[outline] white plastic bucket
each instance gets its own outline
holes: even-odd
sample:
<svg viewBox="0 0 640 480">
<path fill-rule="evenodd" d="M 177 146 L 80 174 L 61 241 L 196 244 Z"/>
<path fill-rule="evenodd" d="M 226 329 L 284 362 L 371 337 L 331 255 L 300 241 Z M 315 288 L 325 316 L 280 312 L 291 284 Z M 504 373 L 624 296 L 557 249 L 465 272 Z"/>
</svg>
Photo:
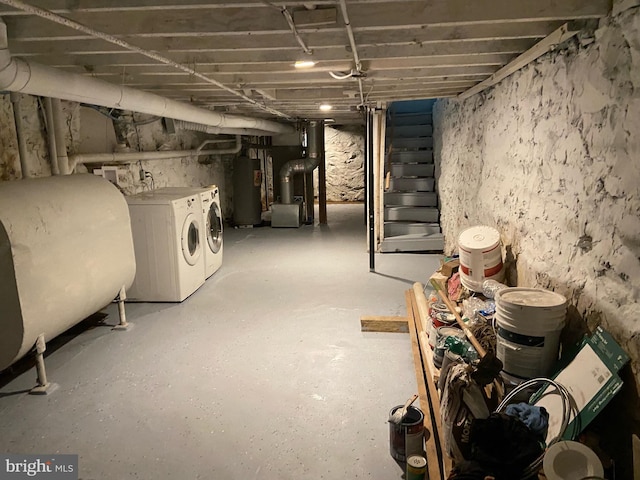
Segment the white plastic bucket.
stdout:
<svg viewBox="0 0 640 480">
<path fill-rule="evenodd" d="M 541 289 L 517 288 L 506 288 L 497 293 L 496 298 L 497 356 L 503 363 L 503 370 L 510 375 L 526 379 L 549 375 L 558 357 L 560 334 L 565 322 L 567 298 L 554 292 Z"/>
<path fill-rule="evenodd" d="M 502 259 L 500 236 L 499 232 L 494 228 L 480 225 L 468 228 L 461 232 L 458 238 L 458 244 L 460 260 L 460 278 L 463 285 L 471 291 L 482 292 L 482 281 L 490 279 L 500 282 L 504 279 L 504 269 Z"/>
</svg>

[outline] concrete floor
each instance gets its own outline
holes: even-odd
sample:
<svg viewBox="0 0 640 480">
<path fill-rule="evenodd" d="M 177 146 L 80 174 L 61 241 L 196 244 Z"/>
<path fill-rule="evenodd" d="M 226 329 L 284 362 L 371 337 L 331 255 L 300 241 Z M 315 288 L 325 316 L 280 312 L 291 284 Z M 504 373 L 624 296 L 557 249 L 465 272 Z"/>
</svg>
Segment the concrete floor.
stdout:
<svg viewBox="0 0 640 480">
<path fill-rule="evenodd" d="M 34 384 L 34 370 L 13 377 L 0 388 L 0 451 L 15 453 L 79 453 L 80 479 L 328 479 L 351 478 L 396 479 L 403 474 L 389 454 L 387 415 L 391 407 L 404 402 L 416 389 L 408 334 L 361 333 L 359 322 L 360 315 L 406 315 L 404 292 L 415 281 L 425 281 L 438 265 L 439 256 L 404 254 L 378 255 L 376 274 L 369 273 L 362 205 L 329 205 L 329 226 L 306 226 L 296 230 L 264 228 L 225 230 L 224 266 L 183 304 L 127 304 L 127 312 L 134 329 L 118 333 L 103 325 L 86 329 L 46 357 L 49 377 L 60 386 L 50 396 L 36 397 L 23 393 Z M 106 323 L 117 324 L 117 310 L 110 306 Z"/>
</svg>

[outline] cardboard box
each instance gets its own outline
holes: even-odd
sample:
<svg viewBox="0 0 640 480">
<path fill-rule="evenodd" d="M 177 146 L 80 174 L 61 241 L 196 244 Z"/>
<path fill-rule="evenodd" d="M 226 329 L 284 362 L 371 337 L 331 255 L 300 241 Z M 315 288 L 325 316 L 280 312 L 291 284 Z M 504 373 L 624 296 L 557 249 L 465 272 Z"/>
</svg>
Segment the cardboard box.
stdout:
<svg viewBox="0 0 640 480">
<path fill-rule="evenodd" d="M 582 432 L 620 390 L 623 383 L 618 374 L 620 370 L 629 360 L 628 356 L 607 331 L 598 326 L 593 336 L 583 339 L 580 349 L 574 359 L 561 371 L 554 377 L 555 381 L 566 388 L 572 397 L 574 411 L 570 416 L 570 420 L 562 438 L 566 440 L 572 439 Z M 549 427 L 547 438 L 547 443 L 557 436 L 561 427 L 563 407 L 561 397 L 555 393 L 556 388 L 551 385 L 536 393 L 532 399 L 532 403 L 537 406 L 546 408 L 549 413 Z"/>
</svg>

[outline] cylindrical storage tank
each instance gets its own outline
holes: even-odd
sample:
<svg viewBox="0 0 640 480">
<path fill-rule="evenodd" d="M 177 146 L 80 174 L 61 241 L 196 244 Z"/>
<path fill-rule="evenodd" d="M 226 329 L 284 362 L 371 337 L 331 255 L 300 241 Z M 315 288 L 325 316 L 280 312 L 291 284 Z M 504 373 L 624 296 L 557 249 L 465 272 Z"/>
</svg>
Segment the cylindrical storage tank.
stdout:
<svg viewBox="0 0 640 480">
<path fill-rule="evenodd" d="M 560 335 L 565 323 L 567 301 L 565 297 L 549 290 L 514 287 L 501 290 L 496 294 L 497 357 L 503 362 L 503 370 L 508 374 L 524 379 L 548 376 L 558 358 Z"/>
<path fill-rule="evenodd" d="M 257 225 L 261 223 L 261 213 L 262 209 L 261 198 L 261 191 L 262 177 L 259 159 L 255 158 L 240 157 L 234 160 L 233 177 L 233 220 L 236 225 Z"/>
<path fill-rule="evenodd" d="M 47 341 L 109 304 L 118 294 L 122 287 L 130 288 L 135 275 L 135 260 L 128 208 L 125 199 L 115 186 L 102 178 L 92 175 L 68 175 L 0 183 L 0 277 L 3 283 L 0 294 L 0 370 L 5 369 L 30 351 L 39 335 L 43 334 Z"/>
<path fill-rule="evenodd" d="M 469 228 L 460 233 L 458 241 L 460 260 L 460 279 L 462 284 L 471 291 L 482 292 L 482 285 L 485 280 L 494 280 L 501 282 L 504 278 L 504 271 L 502 259 L 500 236 L 499 232 L 492 227 L 479 225 Z"/>
</svg>

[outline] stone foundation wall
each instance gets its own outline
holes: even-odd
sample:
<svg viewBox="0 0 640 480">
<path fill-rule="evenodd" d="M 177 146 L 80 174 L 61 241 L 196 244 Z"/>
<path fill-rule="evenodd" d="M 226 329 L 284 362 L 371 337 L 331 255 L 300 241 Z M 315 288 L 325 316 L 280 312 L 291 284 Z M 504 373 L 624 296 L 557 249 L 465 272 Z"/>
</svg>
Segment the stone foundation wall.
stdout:
<svg viewBox="0 0 640 480">
<path fill-rule="evenodd" d="M 327 201 L 334 202 L 343 202 L 364 201 L 364 128 L 360 126 L 350 126 L 336 127 L 326 126 L 325 131 L 325 152 L 327 187 Z M 315 185 L 319 184 L 316 177 Z"/>
<path fill-rule="evenodd" d="M 439 100 L 434 108 L 435 142 L 442 223 L 447 252 L 455 251 L 458 232 L 465 227 L 480 223 L 495 226 L 501 233 L 511 285 L 548 288 L 562 293 L 570 300 L 571 326 L 576 331 L 585 326 L 592 328 L 599 324 L 610 331 L 632 358 L 632 378 L 625 378 L 627 392 L 640 380 L 640 134 L 640 8 L 632 8 L 616 16 L 603 19 L 595 32 L 572 40 L 557 51 L 544 56 L 489 90 L 463 101 Z"/>
</svg>

